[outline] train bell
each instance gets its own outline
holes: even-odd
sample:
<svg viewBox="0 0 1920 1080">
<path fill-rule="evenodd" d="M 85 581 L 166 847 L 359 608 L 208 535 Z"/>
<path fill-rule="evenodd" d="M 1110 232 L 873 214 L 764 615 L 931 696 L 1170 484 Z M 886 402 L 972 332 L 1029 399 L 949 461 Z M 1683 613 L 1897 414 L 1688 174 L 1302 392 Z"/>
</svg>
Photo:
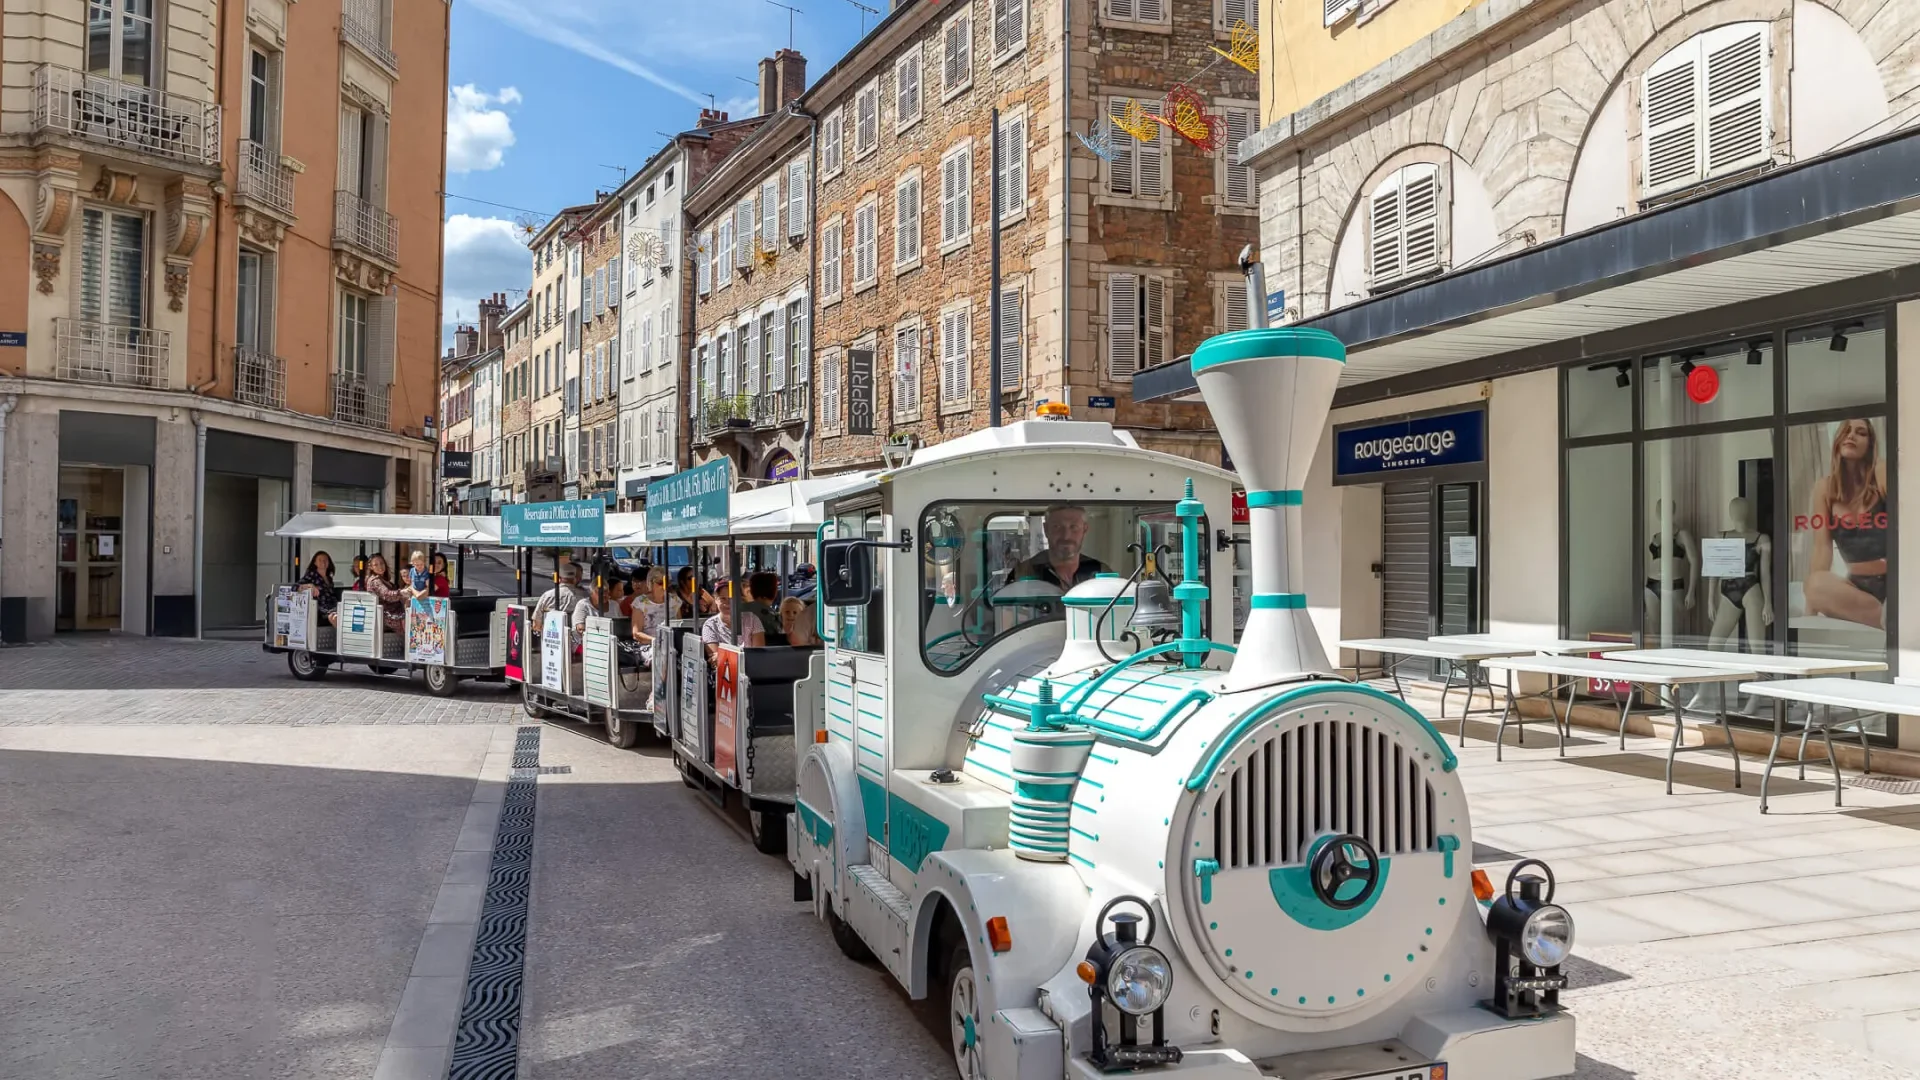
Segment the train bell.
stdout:
<svg viewBox="0 0 1920 1080">
<path fill-rule="evenodd" d="M 1129 625 L 1149 630 L 1179 631 L 1182 624 L 1181 611 L 1172 601 L 1170 586 L 1149 569 L 1136 585 L 1134 612 Z"/>
</svg>

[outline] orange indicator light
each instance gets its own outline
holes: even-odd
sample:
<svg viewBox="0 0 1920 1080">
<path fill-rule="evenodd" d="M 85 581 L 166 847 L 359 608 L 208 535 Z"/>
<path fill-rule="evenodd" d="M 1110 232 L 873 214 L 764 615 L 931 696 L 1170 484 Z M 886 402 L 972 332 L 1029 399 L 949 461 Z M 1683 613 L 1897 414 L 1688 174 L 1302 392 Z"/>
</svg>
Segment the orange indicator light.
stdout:
<svg viewBox="0 0 1920 1080">
<path fill-rule="evenodd" d="M 1012 944 L 1010 932 L 1006 918 L 1002 916 L 996 916 L 989 919 L 986 925 L 988 941 L 993 952 L 997 954 L 1010 951 Z"/>
</svg>

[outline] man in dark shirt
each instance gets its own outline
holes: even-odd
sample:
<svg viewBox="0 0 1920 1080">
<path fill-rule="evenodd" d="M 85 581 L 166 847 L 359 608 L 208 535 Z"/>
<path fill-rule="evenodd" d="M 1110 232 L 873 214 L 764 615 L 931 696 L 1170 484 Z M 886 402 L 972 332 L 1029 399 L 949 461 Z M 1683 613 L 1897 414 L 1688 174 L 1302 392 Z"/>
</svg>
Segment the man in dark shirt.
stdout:
<svg viewBox="0 0 1920 1080">
<path fill-rule="evenodd" d="M 1044 528 L 1049 548 L 1017 565 L 1012 576 L 1013 580 L 1035 580 L 1049 583 L 1064 592 L 1107 571 L 1106 566 L 1097 559 L 1084 554 L 1082 548 L 1088 529 L 1088 518 L 1085 510 L 1077 505 L 1054 506 L 1045 513 Z"/>
</svg>

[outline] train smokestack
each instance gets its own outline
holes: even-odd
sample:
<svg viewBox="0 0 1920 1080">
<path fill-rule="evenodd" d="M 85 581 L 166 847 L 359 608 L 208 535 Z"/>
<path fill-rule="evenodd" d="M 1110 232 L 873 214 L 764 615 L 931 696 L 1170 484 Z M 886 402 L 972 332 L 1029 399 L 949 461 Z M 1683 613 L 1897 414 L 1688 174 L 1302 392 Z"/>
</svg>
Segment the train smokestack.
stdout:
<svg viewBox="0 0 1920 1080">
<path fill-rule="evenodd" d="M 1228 452 L 1246 488 L 1251 548 L 1251 608 L 1227 681 L 1228 690 L 1271 682 L 1278 675 L 1333 672 L 1307 612 L 1302 557 L 1302 492 L 1346 358 L 1344 346 L 1332 334 L 1308 327 L 1252 329 L 1213 337 L 1197 348 L 1190 366 Z"/>
</svg>

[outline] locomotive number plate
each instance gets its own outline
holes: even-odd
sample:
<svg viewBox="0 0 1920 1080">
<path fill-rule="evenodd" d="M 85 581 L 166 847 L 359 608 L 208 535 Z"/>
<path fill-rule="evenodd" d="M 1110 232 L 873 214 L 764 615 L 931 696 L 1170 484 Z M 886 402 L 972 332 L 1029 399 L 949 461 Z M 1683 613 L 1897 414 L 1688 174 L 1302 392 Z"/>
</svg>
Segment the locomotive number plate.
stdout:
<svg viewBox="0 0 1920 1080">
<path fill-rule="evenodd" d="M 1406 1067 L 1344 1078 L 1342 1080 L 1446 1080 L 1448 1073 L 1446 1063 Z"/>
</svg>

